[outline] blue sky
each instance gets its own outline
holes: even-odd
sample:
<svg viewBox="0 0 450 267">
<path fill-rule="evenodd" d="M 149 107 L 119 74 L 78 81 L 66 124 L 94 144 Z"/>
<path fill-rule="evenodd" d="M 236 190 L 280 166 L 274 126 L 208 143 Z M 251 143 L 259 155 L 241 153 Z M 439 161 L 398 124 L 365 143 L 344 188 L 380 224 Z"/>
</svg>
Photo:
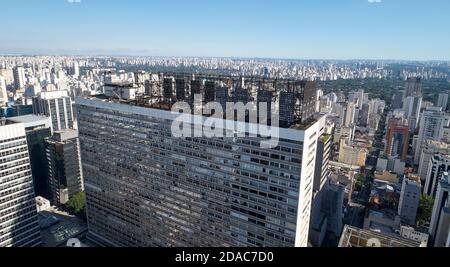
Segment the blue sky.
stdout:
<svg viewBox="0 0 450 267">
<path fill-rule="evenodd" d="M 0 0 L 0 12 L 3 24 L 0 28 L 0 53 L 75 53 L 118 54 L 164 56 L 266 57 L 308 59 L 381 59 L 450 60 L 450 1 L 446 0 L 38 0 Z"/>
</svg>

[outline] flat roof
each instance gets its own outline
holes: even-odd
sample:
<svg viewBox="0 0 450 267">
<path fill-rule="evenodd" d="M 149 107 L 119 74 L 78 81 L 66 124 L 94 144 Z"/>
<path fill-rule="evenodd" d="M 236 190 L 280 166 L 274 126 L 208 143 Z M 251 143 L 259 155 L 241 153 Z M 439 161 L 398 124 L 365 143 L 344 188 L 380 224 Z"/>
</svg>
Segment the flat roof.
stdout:
<svg viewBox="0 0 450 267">
<path fill-rule="evenodd" d="M 38 213 L 39 220 L 41 225 L 41 232 L 43 247 L 58 247 L 65 246 L 67 241 L 71 238 L 83 237 L 88 230 L 86 222 L 79 218 L 57 209 L 53 207 L 53 208 L 48 211 L 42 211 Z"/>
<path fill-rule="evenodd" d="M 48 121 L 49 119 L 49 117 L 44 116 L 40 115 L 36 115 L 30 114 L 32 115 L 28 115 L 13 117 L 7 118 L 7 120 L 25 124 L 29 123 L 33 123 L 37 121 Z"/>
<path fill-rule="evenodd" d="M 130 113 L 172 121 L 177 119 L 191 124 L 191 121 L 189 117 L 180 118 L 181 113 L 172 112 L 168 110 L 161 109 L 136 105 L 130 101 L 122 102 L 110 99 L 109 100 L 93 96 L 89 97 L 77 97 L 75 101 L 77 105 L 82 105 L 127 113 Z M 278 134 L 281 139 L 296 141 L 304 141 L 305 137 L 305 132 L 321 120 L 311 119 L 304 124 L 297 124 L 293 127 L 288 128 L 272 127 L 276 133 L 277 129 L 279 134 Z M 235 131 L 235 129 L 245 129 L 246 132 L 250 132 L 249 129 L 254 128 L 256 124 L 245 122 L 224 120 L 224 125 L 223 129 L 229 131 Z M 199 122 L 203 122 L 209 117 L 196 115 L 192 115 L 194 123 Z M 222 128 L 216 124 L 216 129 Z"/>
<path fill-rule="evenodd" d="M 346 225 L 343 232 L 339 243 L 339 247 L 420 247 L 421 243 L 403 238 L 401 236 L 397 236 L 393 234 L 385 234 L 370 230 L 364 230 L 359 228 Z"/>
</svg>

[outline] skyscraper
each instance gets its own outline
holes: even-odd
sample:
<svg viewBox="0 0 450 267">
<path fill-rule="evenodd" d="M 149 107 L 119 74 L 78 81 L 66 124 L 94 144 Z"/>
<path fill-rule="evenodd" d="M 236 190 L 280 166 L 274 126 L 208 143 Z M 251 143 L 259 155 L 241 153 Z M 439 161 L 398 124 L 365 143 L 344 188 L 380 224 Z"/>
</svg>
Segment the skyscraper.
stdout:
<svg viewBox="0 0 450 267">
<path fill-rule="evenodd" d="M 402 222 L 411 225 L 416 225 L 416 219 L 419 206 L 419 202 L 421 193 L 421 182 L 419 177 L 415 175 L 410 174 L 404 176 L 402 186 L 398 208 L 398 214 L 400 215 Z"/>
<path fill-rule="evenodd" d="M 261 112 L 260 105 L 263 104 L 267 107 L 267 113 L 263 115 L 267 116 L 267 121 L 263 122 L 264 121 L 260 121 L 260 123 L 266 123 L 270 121 L 272 116 L 272 104 L 273 92 L 271 91 L 260 89 L 257 93 L 257 102 L 258 118 L 262 119 L 263 114 Z"/>
<path fill-rule="evenodd" d="M 223 85 L 218 87 L 217 87 L 215 91 L 215 98 L 217 102 L 221 104 L 222 108 L 225 112 L 226 108 L 226 106 L 229 99 L 229 91 L 227 87 Z"/>
<path fill-rule="evenodd" d="M 57 131 L 65 129 L 69 129 L 74 127 L 74 118 L 71 99 L 70 98 L 67 91 L 56 91 L 52 92 L 41 92 L 38 96 L 33 98 L 33 113 L 37 115 L 44 115 L 50 117 L 52 121 L 52 130 Z"/>
<path fill-rule="evenodd" d="M 410 135 L 408 123 L 406 120 L 399 118 L 391 118 L 388 123 L 388 128 L 386 136 L 386 140 L 385 153 L 388 156 L 399 156 L 402 160 L 406 160 L 407 154 L 408 154 Z"/>
<path fill-rule="evenodd" d="M 49 199 L 52 203 L 54 205 L 66 204 L 72 196 L 84 190 L 83 177 L 81 167 L 80 150 L 79 146 L 78 133 L 74 130 L 70 129 L 66 129 L 61 131 L 57 131 L 50 137 L 45 140 L 45 145 L 47 164 L 47 186 L 49 191 Z"/>
<path fill-rule="evenodd" d="M 434 204 L 432 216 L 430 224 L 429 232 L 433 243 L 435 247 L 442 247 L 447 246 L 448 238 L 450 234 L 450 181 L 448 172 L 444 172 L 440 177 L 440 179 Z"/>
<path fill-rule="evenodd" d="M 76 78 L 78 78 L 80 75 L 79 63 L 76 61 L 74 61 L 73 66 L 73 76 Z"/>
<path fill-rule="evenodd" d="M 186 83 L 185 79 L 178 78 L 175 82 L 176 86 L 176 97 L 177 101 L 181 101 L 185 100 L 186 96 Z"/>
<path fill-rule="evenodd" d="M 204 89 L 205 91 L 204 96 L 205 94 L 205 100 L 204 98 L 205 103 L 214 102 L 215 100 L 215 82 L 213 81 L 207 81 L 206 80 Z"/>
<path fill-rule="evenodd" d="M 350 125 L 355 123 L 356 113 L 356 109 L 357 105 L 354 103 L 351 102 L 347 104 L 346 114 L 345 116 L 344 125 L 345 127 L 349 127 Z"/>
<path fill-rule="evenodd" d="M 450 143 L 443 142 L 431 140 L 426 140 L 423 144 L 421 148 L 419 164 L 418 171 L 418 173 L 422 180 L 425 181 L 427 177 L 428 170 L 430 163 L 431 158 L 435 155 L 450 155 Z"/>
<path fill-rule="evenodd" d="M 41 243 L 40 229 L 35 201 L 35 197 L 26 137 L 25 129 L 23 124 L 4 120 L 0 122 L 0 228 L 0 247 L 30 247 L 39 246 Z"/>
<path fill-rule="evenodd" d="M 415 96 L 420 97 L 422 96 L 422 79 L 419 77 L 409 77 L 411 78 L 407 78 L 406 84 L 405 93 L 404 97 L 406 98 L 412 96 L 417 97 Z"/>
<path fill-rule="evenodd" d="M 403 97 L 405 93 L 404 91 L 399 91 L 395 93 L 394 94 L 392 100 L 392 107 L 394 110 L 397 109 L 401 109 L 403 106 Z"/>
<path fill-rule="evenodd" d="M 47 182 L 47 171 L 45 167 L 46 163 L 46 157 L 44 144 L 44 140 L 52 135 L 51 128 L 51 119 L 45 116 L 29 115 L 24 116 L 14 117 L 7 119 L 10 121 L 19 123 L 23 123 L 25 128 L 30 159 L 35 194 L 38 196 L 48 197 Z"/>
<path fill-rule="evenodd" d="M 6 106 L 7 101 L 8 103 L 8 98 L 6 85 L 6 81 L 4 77 L 2 76 L 0 76 L 0 107 Z"/>
<path fill-rule="evenodd" d="M 418 126 L 422 104 L 422 97 L 418 96 L 409 96 L 404 99 L 403 105 L 403 109 L 405 113 L 405 116 L 408 120 L 409 127 L 411 132 L 415 132 L 415 131 Z"/>
<path fill-rule="evenodd" d="M 448 101 L 449 97 L 448 93 L 441 93 L 438 95 L 438 99 L 436 105 L 437 107 L 441 107 L 444 111 L 446 111 L 448 106 Z"/>
<path fill-rule="evenodd" d="M 439 141 L 443 138 L 444 128 L 449 126 L 450 122 L 450 116 L 441 110 L 442 108 L 431 107 L 424 111 L 422 114 L 419 127 L 419 132 L 417 142 L 415 149 L 414 160 L 414 164 L 419 164 L 421 148 L 425 140 L 434 140 Z"/>
<path fill-rule="evenodd" d="M 432 197 L 436 196 L 437 191 L 440 180 L 443 174 L 450 171 L 450 155 L 441 154 L 440 156 L 439 154 L 432 157 L 428 166 L 428 170 L 424 188 L 423 193 Z"/>
<path fill-rule="evenodd" d="M 324 117 L 318 121 L 310 119 L 309 123 L 280 129 L 280 141 L 278 146 L 272 149 L 263 149 L 260 145 L 264 139 L 259 137 L 214 138 L 196 137 L 175 138 L 171 132 L 171 126 L 177 114 L 157 109 L 103 101 L 96 99 L 78 99 L 80 140 L 86 188 L 89 229 L 88 237 L 91 241 L 112 246 L 307 246 L 317 141 Z M 227 128 L 226 132 L 235 132 Z"/>
<path fill-rule="evenodd" d="M 202 85 L 201 81 L 198 79 L 194 79 L 196 80 L 191 80 L 191 85 L 190 83 L 191 88 L 190 95 L 190 104 L 193 104 L 194 102 L 195 95 L 197 95 L 202 94 Z M 202 95 L 202 99 L 204 96 Z"/>
<path fill-rule="evenodd" d="M 173 77 L 165 77 L 163 81 L 163 96 L 165 100 L 165 101 L 170 102 L 172 101 L 174 90 L 174 82 L 175 82 Z"/>
<path fill-rule="evenodd" d="M 17 90 L 20 89 L 24 87 L 26 82 L 25 71 L 23 67 L 18 66 L 13 69 L 14 82 L 15 88 L 13 88 Z"/>
</svg>

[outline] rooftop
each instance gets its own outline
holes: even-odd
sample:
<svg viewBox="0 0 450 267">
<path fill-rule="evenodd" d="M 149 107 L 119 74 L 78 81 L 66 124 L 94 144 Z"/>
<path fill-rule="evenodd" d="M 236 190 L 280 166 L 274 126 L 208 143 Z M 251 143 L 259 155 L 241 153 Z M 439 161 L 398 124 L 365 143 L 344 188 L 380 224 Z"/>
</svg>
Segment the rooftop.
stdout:
<svg viewBox="0 0 450 267">
<path fill-rule="evenodd" d="M 55 208 L 53 208 L 48 211 L 43 211 L 38 214 L 39 219 L 41 227 L 41 233 L 42 237 L 43 247 L 58 247 L 65 246 L 67 241 L 71 238 L 83 238 L 87 230 L 87 224 L 82 220 L 65 212 L 59 210 Z"/>
<path fill-rule="evenodd" d="M 9 121 L 12 121 L 20 123 L 25 123 L 23 124 L 39 121 L 47 121 L 49 118 L 45 116 L 30 114 L 32 115 L 29 115 L 13 117 L 8 118 Z"/>
<path fill-rule="evenodd" d="M 204 102 L 216 101 L 221 103 L 226 102 L 243 102 L 244 104 L 257 101 L 279 103 L 280 122 L 288 127 L 292 126 L 297 129 L 299 124 L 302 129 L 304 124 L 310 123 L 315 111 L 315 104 L 318 86 L 312 81 L 293 79 L 272 79 L 259 77 L 222 75 L 195 74 L 189 73 L 158 73 L 158 80 L 152 80 L 149 84 L 145 84 L 145 89 L 129 82 L 105 82 L 104 95 L 92 96 L 96 98 L 107 99 L 111 101 L 138 106 L 164 110 L 170 110 L 176 102 L 183 101 L 192 105 L 194 95 L 202 93 Z M 127 88 L 136 89 L 132 93 Z M 227 87 L 228 91 L 222 89 Z M 269 91 L 271 94 L 264 93 Z"/>
<path fill-rule="evenodd" d="M 403 237 L 393 235 L 385 234 L 370 230 L 364 230 L 354 227 L 346 225 L 343 232 L 339 243 L 339 247 L 420 247 L 420 243 L 418 242 L 402 238 Z"/>
<path fill-rule="evenodd" d="M 404 177 L 407 178 L 407 181 L 411 181 L 417 183 L 419 185 L 421 184 L 421 180 L 420 176 L 419 176 L 416 174 L 409 173 Z"/>
</svg>

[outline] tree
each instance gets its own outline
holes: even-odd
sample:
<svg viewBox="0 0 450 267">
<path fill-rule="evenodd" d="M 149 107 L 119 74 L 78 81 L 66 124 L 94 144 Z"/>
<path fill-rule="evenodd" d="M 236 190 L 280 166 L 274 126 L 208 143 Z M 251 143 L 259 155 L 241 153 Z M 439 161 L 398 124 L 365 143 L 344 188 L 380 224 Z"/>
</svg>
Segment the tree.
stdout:
<svg viewBox="0 0 450 267">
<path fill-rule="evenodd" d="M 84 212 L 86 200 L 86 197 L 84 192 L 79 192 L 70 198 L 67 204 L 67 207 L 74 212 L 78 214 Z"/>
<path fill-rule="evenodd" d="M 360 190 L 363 186 L 365 183 L 365 175 L 363 174 L 356 174 L 355 176 L 356 182 L 355 186 L 357 190 Z"/>
<path fill-rule="evenodd" d="M 426 195 L 421 195 L 419 203 L 419 205 L 417 217 L 417 222 L 418 226 L 423 226 L 427 224 L 431 221 L 433 207 L 434 203 L 434 199 L 430 196 Z"/>
</svg>

